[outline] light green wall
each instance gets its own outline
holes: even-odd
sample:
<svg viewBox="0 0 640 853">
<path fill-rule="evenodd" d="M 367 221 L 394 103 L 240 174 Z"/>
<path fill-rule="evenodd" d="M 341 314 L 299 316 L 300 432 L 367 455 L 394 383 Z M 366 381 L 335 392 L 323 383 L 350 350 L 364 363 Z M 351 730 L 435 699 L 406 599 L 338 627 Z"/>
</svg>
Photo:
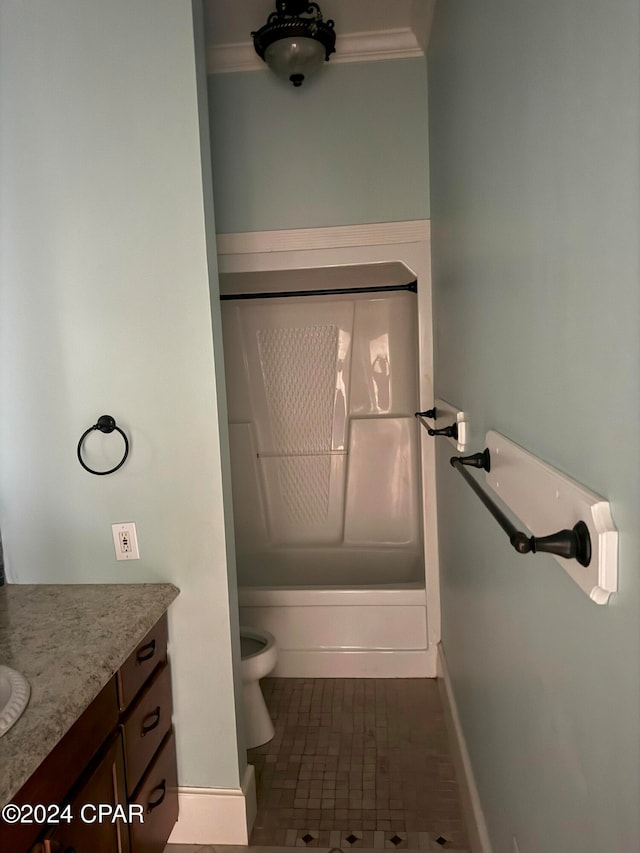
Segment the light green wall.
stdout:
<svg viewBox="0 0 640 853">
<path fill-rule="evenodd" d="M 218 231 L 222 233 L 332 226 L 428 218 L 427 88 L 425 59 L 416 59 L 344 64 L 327 63 L 320 73 L 297 90 L 268 71 L 217 74 L 209 76 L 209 97 L 211 109 L 214 193 Z"/>
<path fill-rule="evenodd" d="M 220 329 L 209 298 L 209 279 L 216 285 L 215 253 L 207 257 L 207 241 L 203 179 L 198 106 L 191 0 L 28 0 L 3 0 L 0 10 L 0 251 L 0 521 L 9 580 L 25 583 L 173 581 L 183 592 L 169 612 L 180 784 L 192 786 L 238 787 L 245 760 L 238 758 L 232 658 L 237 639 L 234 579 L 229 582 L 221 474 L 226 435 L 219 435 L 212 323 Z M 79 435 L 103 413 L 112 414 L 131 438 L 131 454 L 123 469 L 100 478 L 84 472 L 75 457 Z M 110 524 L 127 520 L 136 521 L 141 555 L 139 563 L 115 562 Z"/>
<path fill-rule="evenodd" d="M 475 3 L 451 0 L 438 4 L 429 55 L 431 190 L 437 393 L 471 414 L 474 450 L 482 448 L 485 430 L 494 428 L 609 499 L 620 534 L 620 591 L 605 608 L 592 603 L 550 556 L 517 556 L 491 517 L 447 462 L 450 453 L 439 445 L 438 486 L 444 646 L 495 853 L 511 853 L 511 836 L 517 834 L 521 853 L 594 853 L 638 850 L 639 753 L 640 487 L 640 327 L 639 246 L 640 6 L 630 0 L 586 4 L 580 0 Z"/>
</svg>

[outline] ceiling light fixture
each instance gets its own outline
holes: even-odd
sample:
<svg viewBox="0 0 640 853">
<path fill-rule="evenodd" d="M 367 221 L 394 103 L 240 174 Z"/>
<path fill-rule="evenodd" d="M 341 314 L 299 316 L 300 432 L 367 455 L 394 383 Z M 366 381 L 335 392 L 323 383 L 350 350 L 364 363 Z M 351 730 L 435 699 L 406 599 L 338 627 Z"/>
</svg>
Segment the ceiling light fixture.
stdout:
<svg viewBox="0 0 640 853">
<path fill-rule="evenodd" d="M 307 77 L 316 72 L 335 50 L 335 41 L 334 20 L 323 21 L 323 16 L 317 3 L 304 0 L 276 0 L 276 11 L 270 14 L 266 24 L 257 31 L 251 33 L 257 53 L 277 75 L 291 82 L 295 87 L 299 87 Z"/>
</svg>

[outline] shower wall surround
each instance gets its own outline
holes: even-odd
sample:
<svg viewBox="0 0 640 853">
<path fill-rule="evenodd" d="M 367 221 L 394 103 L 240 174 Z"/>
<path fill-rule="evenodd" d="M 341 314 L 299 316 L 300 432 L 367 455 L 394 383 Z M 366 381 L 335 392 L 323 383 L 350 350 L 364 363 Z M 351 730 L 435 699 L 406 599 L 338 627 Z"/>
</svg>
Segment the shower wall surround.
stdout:
<svg viewBox="0 0 640 853">
<path fill-rule="evenodd" d="M 416 295 L 405 291 L 375 294 L 281 297 L 223 302 L 222 309 L 229 412 L 232 475 L 239 586 L 369 585 L 423 581 L 418 425 L 413 417 L 418 396 Z"/>
</svg>

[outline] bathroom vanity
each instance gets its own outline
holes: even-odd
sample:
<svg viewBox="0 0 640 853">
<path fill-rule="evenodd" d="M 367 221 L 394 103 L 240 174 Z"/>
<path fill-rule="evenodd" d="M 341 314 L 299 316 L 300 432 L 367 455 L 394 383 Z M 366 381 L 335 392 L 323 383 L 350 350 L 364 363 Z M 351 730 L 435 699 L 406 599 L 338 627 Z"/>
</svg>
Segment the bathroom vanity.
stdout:
<svg viewBox="0 0 640 853">
<path fill-rule="evenodd" d="M 136 585 L 10 586 L 0 589 L 0 660 L 23 673 L 31 685 L 31 698 L 25 713 L 0 740 L 0 806 L 15 804 L 14 810 L 0 820 L 0 849 L 24 853 L 161 853 L 178 816 L 175 744 L 171 719 L 172 710 L 170 670 L 167 655 L 167 608 L 179 591 L 169 583 Z M 20 819 L 11 824 L 15 812 Z"/>
</svg>

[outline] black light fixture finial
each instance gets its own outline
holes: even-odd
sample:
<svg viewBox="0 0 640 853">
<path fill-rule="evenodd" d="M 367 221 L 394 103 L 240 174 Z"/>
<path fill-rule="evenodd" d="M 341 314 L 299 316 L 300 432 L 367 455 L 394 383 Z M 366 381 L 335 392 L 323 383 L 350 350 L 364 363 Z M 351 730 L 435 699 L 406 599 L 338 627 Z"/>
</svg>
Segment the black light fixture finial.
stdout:
<svg viewBox="0 0 640 853">
<path fill-rule="evenodd" d="M 276 0 L 276 11 L 270 14 L 266 24 L 258 30 L 251 33 L 257 53 L 277 75 L 291 82 L 294 87 L 300 87 L 306 78 L 317 71 L 335 50 L 336 37 L 333 20 L 324 21 L 319 5 L 305 0 Z"/>
</svg>

